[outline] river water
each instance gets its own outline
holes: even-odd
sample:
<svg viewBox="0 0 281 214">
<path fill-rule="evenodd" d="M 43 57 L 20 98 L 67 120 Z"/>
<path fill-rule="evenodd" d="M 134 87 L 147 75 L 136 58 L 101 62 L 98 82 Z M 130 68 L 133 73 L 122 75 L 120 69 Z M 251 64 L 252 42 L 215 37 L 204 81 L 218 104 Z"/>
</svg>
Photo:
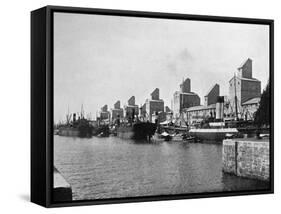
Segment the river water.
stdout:
<svg viewBox="0 0 281 214">
<path fill-rule="evenodd" d="M 55 165 L 72 187 L 73 195 L 73 200 L 79 200 L 128 197 L 159 195 L 165 195 L 191 193 L 206 192 L 250 190 L 264 189 L 268 188 L 267 183 L 262 182 L 249 179 L 245 179 L 225 174 L 222 171 L 222 145 L 218 143 L 214 144 L 198 143 L 165 142 L 152 144 L 121 139 L 116 137 L 100 138 L 95 137 L 88 139 L 54 136 L 54 161 Z"/>
</svg>

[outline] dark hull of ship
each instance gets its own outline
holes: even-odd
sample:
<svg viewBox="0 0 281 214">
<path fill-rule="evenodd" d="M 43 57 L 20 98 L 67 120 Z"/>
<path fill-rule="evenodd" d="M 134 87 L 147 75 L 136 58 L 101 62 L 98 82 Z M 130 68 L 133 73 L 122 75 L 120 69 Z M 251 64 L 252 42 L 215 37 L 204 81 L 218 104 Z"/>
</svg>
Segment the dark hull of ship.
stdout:
<svg viewBox="0 0 281 214">
<path fill-rule="evenodd" d="M 59 137 L 60 136 L 75 137 L 87 138 L 92 137 L 92 130 L 89 128 L 91 127 L 82 129 L 81 128 L 67 127 L 61 127 L 58 132 Z"/>
<path fill-rule="evenodd" d="M 148 123 L 144 122 L 142 123 L 137 123 L 132 125 L 134 126 L 122 126 L 117 128 L 117 136 L 121 138 L 127 139 L 144 140 L 150 140 L 150 139 L 154 134 L 156 130 L 157 126 L 153 123 Z"/>
<path fill-rule="evenodd" d="M 110 131 L 109 127 L 108 125 L 104 125 L 106 126 L 94 127 L 92 130 L 93 137 L 94 136 L 103 137 L 107 137 L 111 134 Z"/>
</svg>

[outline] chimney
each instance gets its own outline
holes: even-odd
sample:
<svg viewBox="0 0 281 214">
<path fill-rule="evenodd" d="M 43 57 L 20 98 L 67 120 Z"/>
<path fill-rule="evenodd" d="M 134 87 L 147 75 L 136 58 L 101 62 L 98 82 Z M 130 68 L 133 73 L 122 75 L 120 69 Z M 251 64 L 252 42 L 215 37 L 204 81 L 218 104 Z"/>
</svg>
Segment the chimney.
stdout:
<svg viewBox="0 0 281 214">
<path fill-rule="evenodd" d="M 220 119 L 222 120 L 224 116 L 224 98 L 223 96 L 219 96 L 217 97 L 216 108 L 216 119 Z"/>
</svg>

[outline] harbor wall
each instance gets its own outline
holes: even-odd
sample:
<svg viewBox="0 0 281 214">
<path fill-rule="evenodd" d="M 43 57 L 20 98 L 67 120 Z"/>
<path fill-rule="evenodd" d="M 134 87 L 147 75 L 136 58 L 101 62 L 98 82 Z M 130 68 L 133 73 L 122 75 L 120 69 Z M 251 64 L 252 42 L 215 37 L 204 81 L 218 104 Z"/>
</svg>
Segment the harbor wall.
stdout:
<svg viewBox="0 0 281 214">
<path fill-rule="evenodd" d="M 53 200 L 56 202 L 63 202 L 72 201 L 72 189 L 70 185 L 64 178 L 58 170 L 54 167 L 54 179 L 53 196 Z"/>
<path fill-rule="evenodd" d="M 222 154 L 223 170 L 224 172 L 233 174 L 238 176 L 260 180 L 269 181 L 270 177 L 269 149 L 269 140 L 257 140 L 253 138 L 253 139 L 242 140 L 238 139 L 228 139 L 223 141 Z"/>
</svg>

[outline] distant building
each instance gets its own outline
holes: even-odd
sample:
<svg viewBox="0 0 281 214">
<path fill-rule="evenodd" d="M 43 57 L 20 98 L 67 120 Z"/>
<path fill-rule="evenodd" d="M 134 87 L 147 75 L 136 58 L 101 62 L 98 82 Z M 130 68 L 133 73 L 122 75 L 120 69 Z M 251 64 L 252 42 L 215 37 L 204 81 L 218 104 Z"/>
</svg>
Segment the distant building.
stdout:
<svg viewBox="0 0 281 214">
<path fill-rule="evenodd" d="M 225 115 L 226 117 L 225 110 L 225 97 L 223 96 L 216 96 L 216 100 L 209 105 L 199 106 L 190 107 L 183 110 L 184 120 L 187 121 L 188 125 L 199 123 L 205 120 L 220 120 L 218 121 L 224 120 Z M 218 95 L 215 92 L 214 95 Z M 213 89 L 215 88 L 217 87 L 213 87 Z"/>
<path fill-rule="evenodd" d="M 145 110 L 146 116 L 148 120 L 153 122 L 152 117 L 152 115 L 156 113 L 156 114 L 160 114 L 160 112 L 164 113 L 164 102 L 161 98 L 160 100 L 160 93 L 158 88 L 156 88 L 151 94 L 151 99 L 146 99 L 145 104 Z"/>
<path fill-rule="evenodd" d="M 106 105 L 104 105 L 101 109 L 100 115 L 100 119 L 103 120 L 111 119 L 110 118 L 110 112 L 108 110 L 108 106 Z"/>
<path fill-rule="evenodd" d="M 204 105 L 207 106 L 212 105 L 210 104 L 215 104 L 217 100 L 217 98 L 220 94 L 220 88 L 218 84 L 215 84 L 204 97 Z"/>
<path fill-rule="evenodd" d="M 142 118 L 146 118 L 147 117 L 146 114 L 147 116 L 146 111 L 146 103 L 144 103 L 140 108 L 140 115 Z"/>
<path fill-rule="evenodd" d="M 171 112 L 171 109 L 167 106 L 165 106 L 165 112 Z"/>
<path fill-rule="evenodd" d="M 133 116 L 138 116 L 139 114 L 139 109 L 138 105 L 135 104 L 135 96 L 132 96 L 128 101 L 128 105 L 127 105 L 123 108 L 125 108 L 125 115 L 126 119 L 132 119 L 133 114 L 135 115 Z"/>
<path fill-rule="evenodd" d="M 111 111 L 111 115 L 112 121 L 116 120 L 119 116 L 120 119 L 124 118 L 124 112 L 122 108 L 120 106 L 120 101 L 117 101 L 114 105 L 114 107 Z"/>
<path fill-rule="evenodd" d="M 166 121 L 171 122 L 173 121 L 173 112 L 166 112 Z"/>
<path fill-rule="evenodd" d="M 230 121 L 235 120 L 235 111 L 234 106 L 230 105 L 230 101 L 228 96 L 222 96 L 224 97 L 223 100 L 224 98 L 223 109 L 223 116 L 225 121 Z"/>
<path fill-rule="evenodd" d="M 229 82 L 229 95 L 230 103 L 232 106 L 234 110 L 235 106 L 235 95 L 236 93 L 237 101 L 237 108 L 239 112 L 237 113 L 241 114 L 242 110 L 242 104 L 249 100 L 253 98 L 260 97 L 261 95 L 261 82 L 253 77 L 252 74 L 252 61 L 249 57 L 238 69 L 238 76 L 234 75 Z"/>
<path fill-rule="evenodd" d="M 120 101 L 118 100 L 114 105 L 114 109 L 120 109 Z"/>
<path fill-rule="evenodd" d="M 162 112 L 156 112 L 158 113 L 155 112 L 152 114 L 151 119 L 150 121 L 154 123 L 157 118 L 159 123 L 160 121 L 160 123 L 166 121 L 166 112 L 160 111 Z"/>
<path fill-rule="evenodd" d="M 243 103 L 242 104 L 243 114 L 244 120 L 254 120 L 254 115 L 257 110 L 258 110 L 260 103 L 260 97 L 255 97 L 257 98 L 253 98 Z"/>
<path fill-rule="evenodd" d="M 204 106 L 196 106 L 184 109 L 184 118 L 186 122 L 187 120 L 188 125 L 193 125 L 191 124 L 199 123 L 205 119 L 210 118 L 215 118 L 216 114 L 216 104 L 210 104 L 212 105 Z"/>
<path fill-rule="evenodd" d="M 200 98 L 196 93 L 192 92 L 191 91 L 191 83 L 189 78 L 187 78 L 180 86 L 180 91 L 176 91 L 173 96 L 173 101 L 172 105 L 173 107 L 173 111 L 174 117 L 178 118 L 182 112 L 183 109 L 191 107 L 200 105 Z"/>
</svg>

